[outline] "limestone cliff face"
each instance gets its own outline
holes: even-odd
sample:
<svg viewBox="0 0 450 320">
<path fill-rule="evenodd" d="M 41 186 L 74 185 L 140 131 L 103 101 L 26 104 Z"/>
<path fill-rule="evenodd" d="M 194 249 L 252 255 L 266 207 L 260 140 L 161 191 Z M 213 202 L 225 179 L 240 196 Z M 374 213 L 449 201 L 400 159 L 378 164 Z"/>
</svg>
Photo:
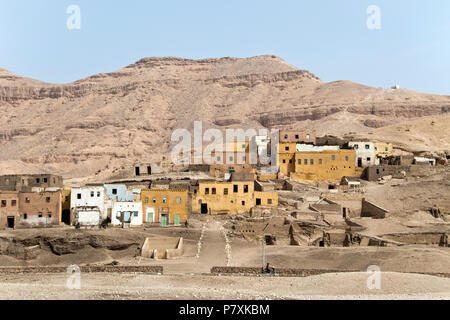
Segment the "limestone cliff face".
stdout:
<svg viewBox="0 0 450 320">
<path fill-rule="evenodd" d="M 12 161 L 16 161 L 21 170 L 41 168 L 70 177 L 78 177 L 112 171 L 136 161 L 151 161 L 160 159 L 162 153 L 170 148 L 170 138 L 172 131 L 178 128 L 192 128 L 193 121 L 202 120 L 205 127 L 214 127 L 225 129 L 231 127 L 305 127 L 334 134 L 381 127 L 411 118 L 446 115 L 450 110 L 450 97 L 424 94 L 406 90 L 377 89 L 346 81 L 324 83 L 313 74 L 290 65 L 278 57 L 268 55 L 244 59 L 231 58 L 192 60 L 171 57 L 161 58 L 146 58 L 115 72 L 99 74 L 65 85 L 51 84 L 17 76 L 0 68 L 0 169 L 6 162 L 10 171 Z"/>
</svg>

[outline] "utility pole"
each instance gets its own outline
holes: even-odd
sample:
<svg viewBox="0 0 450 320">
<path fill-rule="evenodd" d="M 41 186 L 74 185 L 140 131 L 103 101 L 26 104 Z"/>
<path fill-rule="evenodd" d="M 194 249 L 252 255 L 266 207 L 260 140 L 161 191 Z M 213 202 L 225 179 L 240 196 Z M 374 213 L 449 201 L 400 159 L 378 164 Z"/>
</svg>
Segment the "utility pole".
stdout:
<svg viewBox="0 0 450 320">
<path fill-rule="evenodd" d="M 269 224 L 268 222 L 264 228 L 263 227 L 262 234 L 262 272 L 264 272 L 265 264 L 265 255 L 264 251 L 265 239 L 264 232 L 268 226 Z"/>
</svg>

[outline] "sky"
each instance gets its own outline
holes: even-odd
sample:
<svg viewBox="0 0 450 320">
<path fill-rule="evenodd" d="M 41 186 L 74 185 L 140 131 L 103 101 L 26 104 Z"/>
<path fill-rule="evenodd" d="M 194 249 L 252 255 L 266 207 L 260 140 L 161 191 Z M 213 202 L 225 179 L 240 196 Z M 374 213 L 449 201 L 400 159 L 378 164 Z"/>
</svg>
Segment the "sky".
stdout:
<svg viewBox="0 0 450 320">
<path fill-rule="evenodd" d="M 349 80 L 376 87 L 387 88 L 397 84 L 401 87 L 424 92 L 450 95 L 450 1 L 446 0 L 276 0 L 191 0 L 187 1 L 119 0 L 0 0 L 0 67 L 18 75 L 53 83 L 68 83 L 98 73 L 118 70 L 144 57 L 174 56 L 193 59 L 229 57 L 248 57 L 265 54 L 277 55 L 298 68 L 309 70 L 324 81 Z M 72 4 L 79 8 L 79 20 L 75 11 L 67 11 Z M 377 6 L 378 11 L 367 11 L 370 6 Z M 67 28 L 73 26 L 79 21 L 80 29 Z"/>
</svg>

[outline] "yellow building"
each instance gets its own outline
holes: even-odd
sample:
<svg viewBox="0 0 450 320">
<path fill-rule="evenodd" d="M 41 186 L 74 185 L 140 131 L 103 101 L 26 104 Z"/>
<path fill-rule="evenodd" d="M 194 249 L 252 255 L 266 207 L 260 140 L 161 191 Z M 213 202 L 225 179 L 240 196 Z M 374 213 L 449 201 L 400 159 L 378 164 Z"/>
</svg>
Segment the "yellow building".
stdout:
<svg viewBox="0 0 450 320">
<path fill-rule="evenodd" d="M 146 189 L 141 191 L 141 199 L 143 207 L 143 223 L 159 223 L 163 226 L 174 225 L 179 225 L 185 223 L 189 212 L 190 202 L 189 196 L 187 190 L 152 190 Z"/>
<path fill-rule="evenodd" d="M 374 143 L 375 147 L 375 154 L 377 158 L 385 158 L 393 155 L 393 145 L 390 143 Z"/>
<path fill-rule="evenodd" d="M 192 213 L 213 214 L 244 213 L 249 211 L 254 205 L 254 181 L 237 181 L 231 182 L 209 181 L 199 181 L 198 186 L 194 191 L 192 202 Z"/>
<path fill-rule="evenodd" d="M 278 206 L 278 193 L 275 191 L 271 192 L 267 192 L 255 191 L 254 196 L 255 201 L 254 204 L 256 206 L 260 206 L 258 205 L 265 206 Z"/>
<path fill-rule="evenodd" d="M 299 180 L 340 180 L 344 176 L 356 176 L 355 163 L 356 154 L 354 149 L 340 149 L 338 150 L 324 150 L 320 152 L 297 152 L 295 155 L 295 171 L 290 174 L 291 178 Z"/>
<path fill-rule="evenodd" d="M 288 176 L 290 173 L 295 171 L 295 163 L 296 143 L 279 143 L 278 146 L 278 160 L 277 158 L 279 169 L 280 167 L 279 172 L 283 175 Z"/>
</svg>

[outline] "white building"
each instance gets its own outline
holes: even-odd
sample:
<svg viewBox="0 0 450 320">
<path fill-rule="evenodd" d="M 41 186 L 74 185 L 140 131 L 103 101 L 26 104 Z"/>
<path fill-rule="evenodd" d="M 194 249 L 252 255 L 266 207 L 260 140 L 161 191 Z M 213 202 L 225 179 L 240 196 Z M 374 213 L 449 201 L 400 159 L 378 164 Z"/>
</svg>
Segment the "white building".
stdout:
<svg viewBox="0 0 450 320">
<path fill-rule="evenodd" d="M 297 144 L 296 147 L 296 152 L 322 152 L 328 150 L 339 150 L 339 146 L 316 146 L 308 144 Z"/>
<path fill-rule="evenodd" d="M 111 225 L 121 225 L 124 223 L 128 223 L 132 226 L 138 226 L 143 224 L 142 202 L 113 202 L 111 217 Z"/>
<path fill-rule="evenodd" d="M 103 186 L 91 186 L 93 187 L 71 188 L 71 206 L 72 212 L 75 208 L 82 207 L 97 207 L 101 215 L 101 219 L 107 219 L 107 213 L 105 210 L 105 190 Z"/>
<path fill-rule="evenodd" d="M 74 224 L 78 224 L 81 226 L 91 226 L 91 227 L 100 225 L 102 221 L 100 212 L 98 208 L 99 207 L 90 207 L 84 206 L 86 207 L 79 206 L 81 207 L 75 207 L 73 210 L 74 220 Z"/>
<path fill-rule="evenodd" d="M 431 166 L 436 166 L 436 159 L 429 158 L 423 157 L 414 157 L 414 163 L 417 164 L 423 164 Z"/>
<path fill-rule="evenodd" d="M 349 146 L 355 149 L 356 153 L 356 164 L 355 162 L 356 167 L 362 168 L 375 165 L 376 154 L 375 151 L 375 146 L 373 142 L 349 142 Z"/>
</svg>

